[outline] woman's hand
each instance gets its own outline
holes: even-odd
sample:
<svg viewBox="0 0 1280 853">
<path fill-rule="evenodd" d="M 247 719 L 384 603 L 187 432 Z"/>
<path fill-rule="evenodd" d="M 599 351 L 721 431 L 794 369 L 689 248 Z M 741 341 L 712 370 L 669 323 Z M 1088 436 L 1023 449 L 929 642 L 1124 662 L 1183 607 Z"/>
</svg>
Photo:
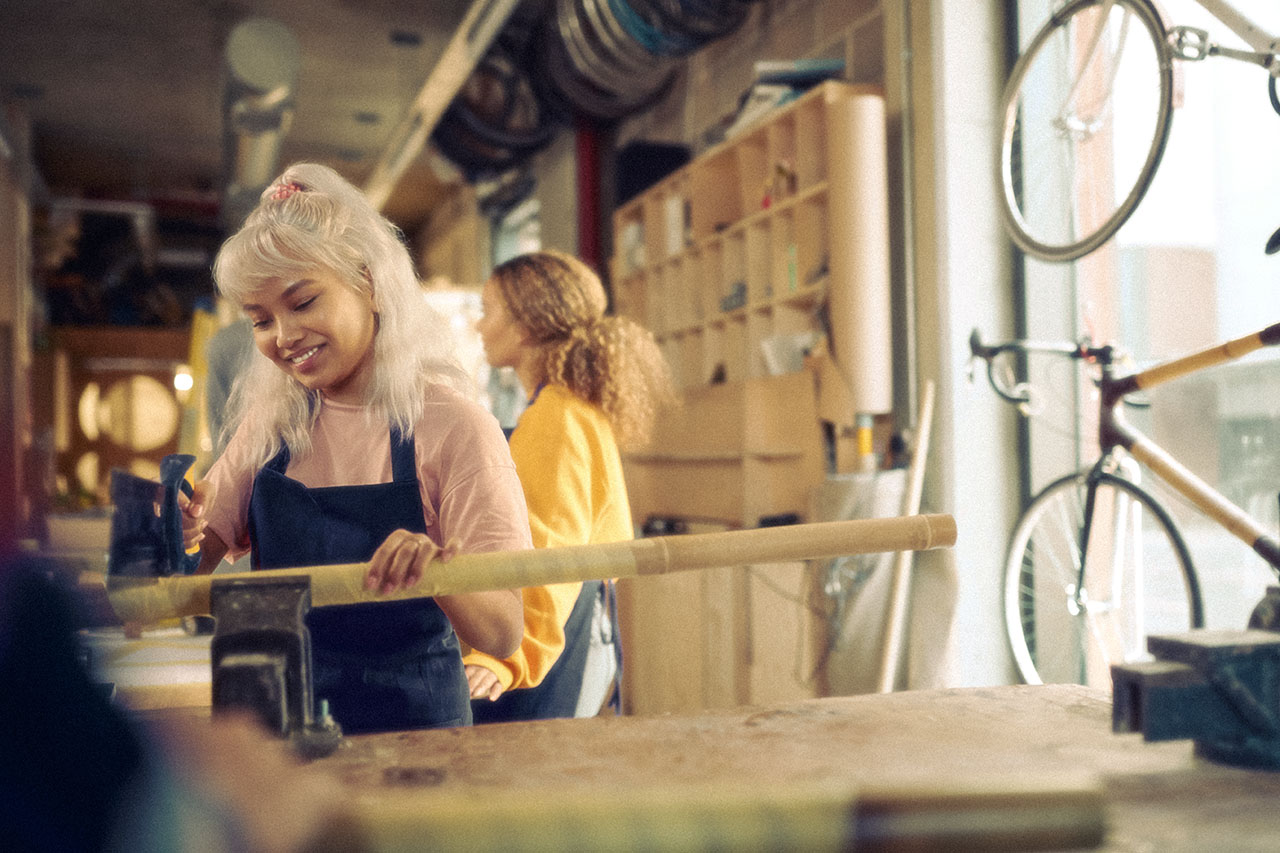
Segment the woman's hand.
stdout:
<svg viewBox="0 0 1280 853">
<path fill-rule="evenodd" d="M 374 553 L 364 583 L 365 590 L 386 594 L 415 586 L 421 579 L 428 564 L 437 559 L 442 563 L 447 562 L 457 552 L 457 543 L 452 541 L 440 548 L 427 535 L 414 533 L 399 528 L 390 534 Z"/>
<path fill-rule="evenodd" d="M 499 680 L 497 674 L 485 667 L 473 664 L 465 666 L 465 671 L 470 693 L 472 699 L 487 698 L 491 701 L 495 701 L 505 692 L 505 688 Z"/>
<path fill-rule="evenodd" d="M 459 639 L 467 646 L 496 658 L 504 658 L 516 651 L 523 635 L 523 605 L 520 591 L 508 589 L 455 594 L 438 595 L 433 598 L 449 620 Z M 443 563 L 451 559 L 458 550 L 458 542 L 452 539 L 441 549 L 428 536 L 399 529 L 392 532 L 373 554 L 364 582 L 364 590 L 383 595 L 412 588 L 420 581 L 429 564 L 436 559 Z"/>
<path fill-rule="evenodd" d="M 189 552 L 204 540 L 207 523 L 204 517 L 207 508 L 212 505 L 217 490 L 211 481 L 201 480 L 194 485 L 193 494 L 189 497 L 180 491 L 176 497 L 181 514 L 184 548 Z"/>
</svg>

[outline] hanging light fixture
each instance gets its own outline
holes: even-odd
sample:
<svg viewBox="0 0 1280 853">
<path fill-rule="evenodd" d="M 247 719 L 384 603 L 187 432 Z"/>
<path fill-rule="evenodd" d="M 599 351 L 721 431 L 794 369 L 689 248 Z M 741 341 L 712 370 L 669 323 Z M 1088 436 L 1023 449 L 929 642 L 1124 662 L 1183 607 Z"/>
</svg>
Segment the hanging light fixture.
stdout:
<svg viewBox="0 0 1280 853">
<path fill-rule="evenodd" d="M 222 215 L 224 226 L 230 229 L 238 227 L 278 170 L 282 143 L 291 125 L 301 54 L 299 42 L 288 27 L 269 18 L 251 17 L 238 24 L 228 38 L 224 51 L 227 80 L 224 97 L 224 158 L 228 181 L 224 194 Z"/>
</svg>

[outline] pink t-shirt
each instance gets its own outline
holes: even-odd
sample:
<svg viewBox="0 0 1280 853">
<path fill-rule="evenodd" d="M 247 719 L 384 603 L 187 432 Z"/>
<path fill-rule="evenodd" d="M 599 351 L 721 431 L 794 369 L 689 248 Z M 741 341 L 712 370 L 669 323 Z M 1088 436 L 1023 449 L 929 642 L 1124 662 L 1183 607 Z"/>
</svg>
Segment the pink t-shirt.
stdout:
<svg viewBox="0 0 1280 853">
<path fill-rule="evenodd" d="M 426 395 L 422 416 L 414 427 L 415 457 L 427 532 L 439 546 L 456 539 L 461 553 L 527 549 L 532 547 L 523 491 L 503 435 L 495 419 L 484 408 L 447 386 L 433 385 Z M 389 428 L 371 426 L 363 407 L 324 402 L 312 432 L 312 450 L 303 459 L 291 459 L 286 474 L 309 488 L 387 483 L 392 480 Z M 210 529 L 229 545 L 227 559 L 234 560 L 249 551 L 248 508 L 256 467 L 250 464 L 242 430 L 237 432 L 207 476 L 216 486 L 215 500 L 205 512 Z"/>
</svg>

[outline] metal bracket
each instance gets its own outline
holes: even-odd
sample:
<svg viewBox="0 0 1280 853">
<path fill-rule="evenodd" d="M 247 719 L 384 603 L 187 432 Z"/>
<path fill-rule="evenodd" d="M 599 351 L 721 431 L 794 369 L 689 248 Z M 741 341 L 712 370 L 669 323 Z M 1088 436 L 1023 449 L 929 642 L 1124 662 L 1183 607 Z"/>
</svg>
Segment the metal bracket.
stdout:
<svg viewBox="0 0 1280 853">
<path fill-rule="evenodd" d="M 1169 47 L 1176 58 L 1186 61 L 1200 61 L 1212 56 L 1221 56 L 1258 65 L 1273 73 L 1275 65 L 1276 54 L 1228 48 L 1210 40 L 1208 32 L 1202 29 L 1186 26 L 1176 26 L 1169 28 L 1167 36 Z"/>
</svg>

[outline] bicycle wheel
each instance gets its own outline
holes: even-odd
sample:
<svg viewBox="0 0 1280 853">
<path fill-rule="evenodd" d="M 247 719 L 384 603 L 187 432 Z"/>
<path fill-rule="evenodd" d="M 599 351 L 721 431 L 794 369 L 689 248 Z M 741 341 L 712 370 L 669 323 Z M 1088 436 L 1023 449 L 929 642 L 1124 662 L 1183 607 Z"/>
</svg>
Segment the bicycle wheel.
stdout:
<svg viewBox="0 0 1280 853">
<path fill-rule="evenodd" d="M 1161 160 L 1172 121 L 1173 77 L 1172 60 L 1159 14 L 1147 0 L 1076 0 L 1063 7 L 1039 31 L 1014 66 L 1004 92 L 998 157 L 1004 222 L 1014 242 L 1026 253 L 1048 261 L 1069 261 L 1093 251 L 1117 231 L 1141 201 Z"/>
<path fill-rule="evenodd" d="M 1026 683 L 1078 683 L 1110 688 L 1110 664 L 1146 659 L 1145 639 L 1149 634 L 1176 633 L 1203 626 L 1203 611 L 1199 586 L 1185 542 L 1165 509 L 1143 489 L 1121 477 L 1105 473 L 1097 475 L 1097 489 L 1082 591 L 1076 591 L 1081 577 L 1081 539 L 1090 471 L 1080 471 L 1052 482 L 1033 499 L 1015 527 L 1005 567 L 1004 600 L 1007 633 L 1018 669 Z"/>
</svg>

